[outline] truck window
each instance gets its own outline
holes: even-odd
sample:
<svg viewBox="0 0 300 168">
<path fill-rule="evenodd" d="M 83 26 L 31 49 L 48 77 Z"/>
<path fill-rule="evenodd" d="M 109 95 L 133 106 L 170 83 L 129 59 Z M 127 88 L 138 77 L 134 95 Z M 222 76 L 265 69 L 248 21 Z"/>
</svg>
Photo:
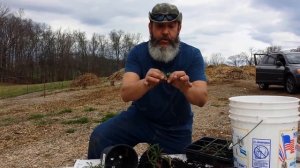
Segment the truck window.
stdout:
<svg viewBox="0 0 300 168">
<path fill-rule="evenodd" d="M 263 58 L 262 63 L 262 64 L 269 65 L 274 65 L 275 63 L 275 58 L 274 57 L 270 55 L 267 55 Z"/>
<path fill-rule="evenodd" d="M 280 61 L 284 66 L 286 63 L 286 62 L 283 56 L 284 55 L 278 55 L 277 57 L 277 61 Z"/>
</svg>

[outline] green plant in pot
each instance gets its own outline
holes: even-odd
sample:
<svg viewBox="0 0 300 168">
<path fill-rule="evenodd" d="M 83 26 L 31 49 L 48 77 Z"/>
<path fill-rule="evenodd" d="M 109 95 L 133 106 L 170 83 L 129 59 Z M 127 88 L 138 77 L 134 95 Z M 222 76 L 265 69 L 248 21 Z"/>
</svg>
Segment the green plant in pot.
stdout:
<svg viewBox="0 0 300 168">
<path fill-rule="evenodd" d="M 138 168 L 171 168 L 171 158 L 167 157 L 162 155 L 162 150 L 159 146 L 158 144 L 152 144 L 154 145 L 150 145 L 146 151 L 142 154 L 140 159 L 139 162 Z"/>
</svg>

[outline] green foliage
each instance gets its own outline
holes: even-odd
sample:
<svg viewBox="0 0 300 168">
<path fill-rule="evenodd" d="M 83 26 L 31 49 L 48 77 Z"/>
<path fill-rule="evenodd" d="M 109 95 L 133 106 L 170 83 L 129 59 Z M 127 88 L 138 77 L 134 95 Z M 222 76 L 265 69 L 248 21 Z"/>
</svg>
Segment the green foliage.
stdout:
<svg viewBox="0 0 300 168">
<path fill-rule="evenodd" d="M 109 113 L 107 113 L 101 120 L 101 122 L 104 122 L 110 119 L 111 118 L 112 118 L 118 114 L 111 112 Z"/>
<path fill-rule="evenodd" d="M 162 152 L 162 148 L 161 150 L 158 144 L 152 144 L 154 145 L 150 145 L 148 149 L 147 156 L 149 161 L 153 168 L 155 168 L 161 157 Z"/>
<path fill-rule="evenodd" d="M 61 124 L 85 124 L 89 122 L 89 119 L 86 117 L 82 117 L 80 118 L 66 121 L 61 122 L 63 123 Z"/>
<path fill-rule="evenodd" d="M 64 109 L 57 113 L 59 114 L 72 113 L 72 109 L 68 108 Z"/>
<path fill-rule="evenodd" d="M 139 165 L 142 167 L 147 166 L 147 167 L 151 166 L 152 168 L 165 167 L 171 167 L 171 163 L 172 159 L 170 156 L 166 156 L 162 154 L 162 150 L 159 146 L 158 144 L 154 144 L 150 145 L 145 153 L 143 153 L 142 158 L 142 165 Z M 146 156 L 146 161 L 145 159 Z"/>
<path fill-rule="evenodd" d="M 97 109 L 92 107 L 87 107 L 83 110 L 86 112 L 89 112 L 94 111 Z"/>
<path fill-rule="evenodd" d="M 38 120 L 33 123 L 36 125 L 41 126 L 51 124 L 54 122 L 52 120 L 48 120 L 42 119 L 43 120 Z"/>
<path fill-rule="evenodd" d="M 62 89 L 67 88 L 70 86 L 70 81 L 65 81 L 61 82 L 55 82 L 42 84 L 31 84 L 25 85 L 27 84 L 17 85 L 0 85 L 0 99 L 5 98 L 14 97 L 30 93 L 41 91 L 43 91 L 45 86 L 45 90 L 50 91 L 58 89 Z"/>
<path fill-rule="evenodd" d="M 44 118 L 46 116 L 43 114 L 31 114 L 28 119 L 31 120 L 33 119 L 36 120 Z"/>
<path fill-rule="evenodd" d="M 8 118 L 4 118 L 0 120 L 0 126 L 5 126 L 13 124 L 15 121 L 15 119 L 10 117 L 6 117 Z"/>
</svg>

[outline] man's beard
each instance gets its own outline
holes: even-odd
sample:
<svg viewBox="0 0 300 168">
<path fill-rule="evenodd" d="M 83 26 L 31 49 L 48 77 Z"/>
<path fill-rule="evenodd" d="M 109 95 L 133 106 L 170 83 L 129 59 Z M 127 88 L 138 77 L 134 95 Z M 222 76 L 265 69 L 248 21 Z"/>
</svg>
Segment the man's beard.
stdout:
<svg viewBox="0 0 300 168">
<path fill-rule="evenodd" d="M 155 39 L 151 34 L 150 41 L 148 44 L 149 51 L 150 55 L 154 60 L 167 63 L 171 61 L 175 58 L 179 51 L 179 37 L 177 36 L 175 40 L 173 40 L 164 37 L 159 39 Z M 159 43 L 162 40 L 166 40 L 170 43 L 169 44 L 166 48 L 160 46 Z"/>
</svg>

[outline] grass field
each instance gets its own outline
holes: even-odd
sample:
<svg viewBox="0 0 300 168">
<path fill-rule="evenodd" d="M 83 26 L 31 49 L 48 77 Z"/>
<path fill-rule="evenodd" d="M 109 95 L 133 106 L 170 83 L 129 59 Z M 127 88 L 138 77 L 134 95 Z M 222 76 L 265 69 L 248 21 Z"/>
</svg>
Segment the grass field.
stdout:
<svg viewBox="0 0 300 168">
<path fill-rule="evenodd" d="M 59 89 L 68 88 L 70 85 L 71 81 L 59 81 L 61 82 L 56 82 L 41 84 L 21 84 L 23 85 L 0 84 L 0 99 L 18 96 L 39 91 L 44 91 L 42 90 L 49 91 Z"/>
</svg>

